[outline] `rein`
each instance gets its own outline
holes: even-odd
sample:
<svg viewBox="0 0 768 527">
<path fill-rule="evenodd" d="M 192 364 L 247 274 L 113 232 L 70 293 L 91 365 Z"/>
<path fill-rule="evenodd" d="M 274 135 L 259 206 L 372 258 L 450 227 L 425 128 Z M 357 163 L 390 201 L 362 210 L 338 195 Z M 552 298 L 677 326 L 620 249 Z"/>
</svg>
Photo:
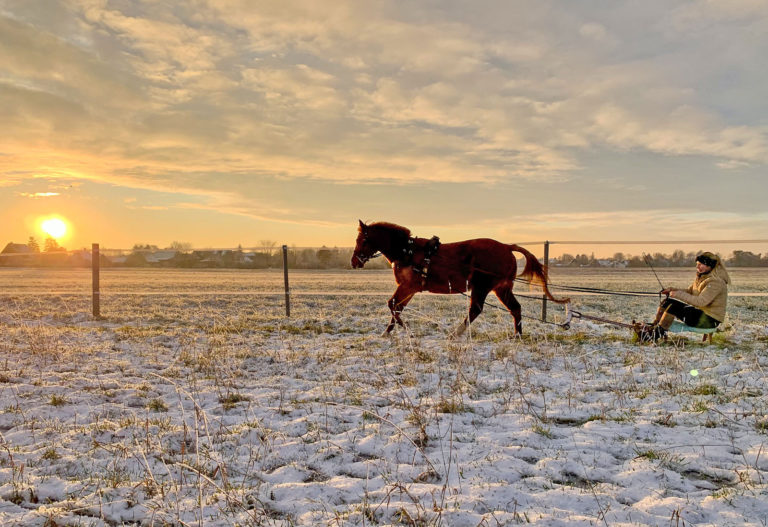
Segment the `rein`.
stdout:
<svg viewBox="0 0 768 527">
<path fill-rule="evenodd" d="M 540 319 L 536 317 L 525 315 L 521 316 L 544 323 L 557 326 L 569 330 L 572 319 L 585 319 L 621 327 L 633 329 L 635 325 L 584 314 L 579 311 L 571 309 L 570 302 L 566 306 L 566 317 L 564 322 L 554 322 Z M 517 297 L 537 300 L 541 300 L 541 297 L 516 294 Z M 504 308 L 485 302 L 484 305 L 495 309 L 504 310 Z M 465 293 L 459 293 L 466 297 L 471 298 Z"/>
<path fill-rule="evenodd" d="M 564 322 L 555 322 L 544 320 L 540 320 L 539 318 L 523 314 L 521 316 L 532 320 L 536 320 L 543 323 L 557 326 L 567 330 L 570 329 L 570 323 L 573 317 L 578 313 L 577 318 L 581 318 L 582 314 L 570 309 L 570 302 L 566 304 L 566 318 Z M 506 309 L 496 305 L 490 304 L 486 301 L 483 306 L 505 311 Z M 539 297 L 516 294 L 517 297 L 538 300 L 542 299 Z M 467 298 L 472 298 L 462 291 L 461 295 Z"/>
<path fill-rule="evenodd" d="M 548 285 L 550 289 L 565 291 L 582 292 L 618 296 L 657 296 L 659 292 L 637 291 L 614 290 L 577 286 L 566 286 L 549 283 Z M 519 278 L 515 278 L 514 281 L 531 285 L 531 281 Z"/>
</svg>

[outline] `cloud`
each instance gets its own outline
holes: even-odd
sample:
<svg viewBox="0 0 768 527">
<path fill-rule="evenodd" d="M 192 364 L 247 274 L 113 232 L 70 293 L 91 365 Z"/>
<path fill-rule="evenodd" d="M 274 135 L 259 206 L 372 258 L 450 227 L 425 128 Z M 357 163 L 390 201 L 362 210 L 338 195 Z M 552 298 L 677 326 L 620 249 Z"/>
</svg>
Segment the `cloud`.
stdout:
<svg viewBox="0 0 768 527">
<path fill-rule="evenodd" d="M 36 198 L 42 198 L 58 196 L 61 194 L 57 192 L 37 192 L 35 193 L 19 193 L 19 195 L 23 197 Z"/>
<path fill-rule="evenodd" d="M 494 222 L 488 223 L 488 228 L 500 232 L 501 237 L 508 240 L 520 237 L 521 232 L 526 233 L 526 239 L 630 241 L 666 241 L 699 239 L 710 240 L 764 239 L 764 226 L 768 221 L 768 213 L 743 214 L 739 212 L 716 212 L 685 209 L 656 209 L 629 214 L 624 210 L 618 210 L 601 212 L 549 213 L 509 219 L 504 224 Z M 705 236 L 685 234 L 706 232 Z M 621 239 L 617 239 L 615 232 L 621 232 Z M 643 217 L 638 222 L 638 215 Z"/>
<path fill-rule="evenodd" d="M 744 42 L 699 57 L 697 47 L 707 44 L 712 28 L 718 42 L 738 39 L 745 24 L 754 29 L 765 23 L 765 10 L 756 2 L 740 1 L 731 13 L 716 2 L 689 3 L 671 11 L 662 5 L 618 2 L 609 9 L 593 10 L 570 3 L 539 3 L 525 7 L 495 0 L 471 11 L 447 5 L 293 1 L 257 6 L 247 0 L 216 0 L 173 5 L 146 0 L 125 4 L 103 0 L 77 0 L 48 16 L 44 4 L 16 2 L 0 16 L 0 93 L 0 118 L 10 132 L 0 140 L 0 172 L 56 173 L 126 186 L 201 196 L 238 214 L 259 192 L 241 182 L 272 177 L 322 180 L 342 184 L 387 182 L 407 186 L 426 182 L 537 183 L 566 181 L 585 171 L 582 152 L 642 152 L 650 155 L 703 157 L 719 167 L 760 166 L 768 162 L 768 130 L 763 123 L 738 117 L 764 96 L 756 91 L 743 98 L 717 99 L 707 63 L 729 68 L 728 72 L 759 79 L 752 66 L 731 60 L 736 52 L 749 53 Z M 211 197 L 212 186 L 225 197 Z"/>
<path fill-rule="evenodd" d="M 597 23 L 591 22 L 583 24 L 579 29 L 579 32 L 583 37 L 591 39 L 599 42 L 604 41 L 608 38 L 608 31 L 604 25 Z"/>
</svg>

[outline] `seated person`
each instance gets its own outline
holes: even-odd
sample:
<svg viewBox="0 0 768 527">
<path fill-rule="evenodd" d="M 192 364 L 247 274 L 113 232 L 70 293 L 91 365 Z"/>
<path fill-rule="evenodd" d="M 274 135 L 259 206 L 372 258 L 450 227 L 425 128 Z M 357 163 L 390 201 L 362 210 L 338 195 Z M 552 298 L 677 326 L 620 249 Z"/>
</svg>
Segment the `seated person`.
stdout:
<svg viewBox="0 0 768 527">
<path fill-rule="evenodd" d="M 727 298 L 727 287 L 730 282 L 728 273 L 720 258 L 711 252 L 703 252 L 696 257 L 696 277 L 691 285 L 686 289 L 667 288 L 661 292 L 667 296 L 660 304 L 653 323 L 636 325 L 635 330 L 641 341 L 655 341 L 665 337 L 668 330 L 676 318 L 691 327 L 706 329 L 717 327 L 725 318 Z"/>
</svg>

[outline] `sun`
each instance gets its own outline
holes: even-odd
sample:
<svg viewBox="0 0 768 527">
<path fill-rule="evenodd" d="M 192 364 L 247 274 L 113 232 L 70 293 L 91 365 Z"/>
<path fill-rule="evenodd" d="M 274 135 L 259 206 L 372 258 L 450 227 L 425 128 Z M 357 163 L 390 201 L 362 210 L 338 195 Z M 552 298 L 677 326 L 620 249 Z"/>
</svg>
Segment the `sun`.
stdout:
<svg viewBox="0 0 768 527">
<path fill-rule="evenodd" d="M 67 232 L 67 224 L 62 218 L 53 217 L 42 220 L 41 224 L 41 228 L 50 238 L 58 239 L 64 236 Z"/>
</svg>

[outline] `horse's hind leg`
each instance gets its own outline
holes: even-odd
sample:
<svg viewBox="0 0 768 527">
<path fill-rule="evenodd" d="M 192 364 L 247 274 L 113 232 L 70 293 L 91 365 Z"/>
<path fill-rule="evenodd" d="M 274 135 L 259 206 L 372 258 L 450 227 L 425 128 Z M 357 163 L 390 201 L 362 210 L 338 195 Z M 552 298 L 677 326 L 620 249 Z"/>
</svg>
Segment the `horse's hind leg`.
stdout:
<svg viewBox="0 0 768 527">
<path fill-rule="evenodd" d="M 402 286 L 399 286 L 389 301 L 388 305 L 391 311 L 392 315 L 390 322 L 384 332 L 384 336 L 388 334 L 393 330 L 396 323 L 407 330 L 407 327 L 400 317 L 400 315 L 408 303 L 415 293 L 410 291 Z"/>
<path fill-rule="evenodd" d="M 499 300 L 504 304 L 513 316 L 515 327 L 515 335 L 522 335 L 522 318 L 521 305 L 514 295 L 510 287 L 503 287 L 494 291 Z"/>
<path fill-rule="evenodd" d="M 486 297 L 490 291 L 487 289 L 476 286 L 472 288 L 471 301 L 468 315 L 460 325 L 454 329 L 452 336 L 455 337 L 461 336 L 472 322 L 478 317 L 483 310 Z"/>
</svg>

